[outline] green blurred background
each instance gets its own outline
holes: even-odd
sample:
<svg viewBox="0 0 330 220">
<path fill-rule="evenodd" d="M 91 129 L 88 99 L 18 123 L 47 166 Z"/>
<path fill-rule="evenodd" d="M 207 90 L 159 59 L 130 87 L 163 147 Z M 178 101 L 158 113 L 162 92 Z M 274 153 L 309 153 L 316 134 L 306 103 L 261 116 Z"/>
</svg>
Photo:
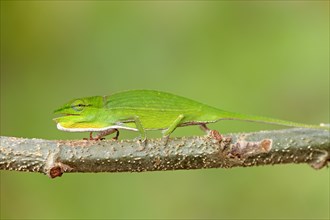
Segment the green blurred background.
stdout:
<svg viewBox="0 0 330 220">
<path fill-rule="evenodd" d="M 127 89 L 157 89 L 185 96 L 223 109 L 245 113 L 268 116 L 307 123 L 329 123 L 329 1 L 313 2 L 226 2 L 171 2 L 63 1 L 1 1 L 1 135 L 50 139 L 80 139 L 89 135 L 85 133 L 66 133 L 57 130 L 52 119 L 52 111 L 72 98 L 96 95 L 105 95 Z M 41 218 L 227 218 L 314 219 L 329 218 L 329 168 L 316 171 L 305 165 L 283 165 L 270 167 L 200 170 L 136 173 L 65 174 L 62 178 L 51 179 L 38 173 L 1 172 L 1 219 Z M 276 129 L 282 127 L 234 121 L 225 121 L 209 126 L 224 133 Z M 203 135 L 197 126 L 176 129 L 173 136 Z M 133 138 L 138 134 L 128 131 L 122 131 L 121 138 Z M 160 132 L 151 132 L 148 137 L 160 137 Z"/>
</svg>

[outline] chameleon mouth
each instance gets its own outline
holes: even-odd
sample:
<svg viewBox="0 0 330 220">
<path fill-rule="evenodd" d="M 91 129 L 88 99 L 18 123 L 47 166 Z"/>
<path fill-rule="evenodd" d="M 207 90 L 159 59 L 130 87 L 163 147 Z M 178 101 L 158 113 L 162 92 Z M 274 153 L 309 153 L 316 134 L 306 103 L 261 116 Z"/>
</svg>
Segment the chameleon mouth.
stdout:
<svg viewBox="0 0 330 220">
<path fill-rule="evenodd" d="M 57 118 L 69 116 L 80 116 L 80 114 L 75 114 L 61 113 L 63 114 L 58 114 L 58 117 Z"/>
<path fill-rule="evenodd" d="M 63 114 L 59 114 L 58 117 L 53 118 L 53 120 L 57 123 L 59 123 L 61 119 L 63 119 L 67 117 L 68 116 L 80 116 L 80 114 L 73 114 L 61 113 Z"/>
</svg>

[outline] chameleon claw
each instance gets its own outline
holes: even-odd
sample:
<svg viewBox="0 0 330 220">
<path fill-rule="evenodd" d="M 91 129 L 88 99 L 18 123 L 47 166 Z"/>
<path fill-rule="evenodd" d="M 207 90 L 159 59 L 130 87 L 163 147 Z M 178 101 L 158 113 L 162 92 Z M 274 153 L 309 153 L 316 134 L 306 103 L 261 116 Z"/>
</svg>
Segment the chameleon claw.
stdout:
<svg viewBox="0 0 330 220">
<path fill-rule="evenodd" d="M 135 139 L 139 144 L 140 145 L 139 149 L 141 150 L 145 149 L 145 148 L 147 145 L 147 139 L 146 138 L 142 139 L 140 138 L 135 138 Z"/>
<path fill-rule="evenodd" d="M 147 138 L 145 136 L 143 139 L 139 139 L 139 140 L 141 143 L 146 144 L 147 142 Z"/>
<path fill-rule="evenodd" d="M 168 143 L 169 139 L 169 135 L 166 135 L 162 137 L 162 141 L 164 146 L 166 146 Z"/>
</svg>

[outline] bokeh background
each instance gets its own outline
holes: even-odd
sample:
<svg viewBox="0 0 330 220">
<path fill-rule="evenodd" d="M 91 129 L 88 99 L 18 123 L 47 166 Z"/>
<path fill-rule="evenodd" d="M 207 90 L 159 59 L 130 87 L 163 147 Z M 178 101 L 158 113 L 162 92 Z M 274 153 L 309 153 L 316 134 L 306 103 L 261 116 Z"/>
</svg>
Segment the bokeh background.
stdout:
<svg viewBox="0 0 330 220">
<path fill-rule="evenodd" d="M 329 1 L 305 1 L 209 2 L 169 2 L 69 1 L 1 1 L 1 135 L 50 139 L 80 139 L 89 135 L 85 133 L 67 133 L 56 130 L 52 111 L 72 98 L 96 95 L 107 95 L 118 91 L 132 89 L 157 89 L 185 96 L 226 110 L 272 117 L 307 123 L 329 123 Z M 267 167 L 135 173 L 65 174 L 62 178 L 50 179 L 42 174 L 1 171 L 1 219 L 91 218 L 198 218 L 329 219 L 329 168 L 316 171 L 305 165 L 283 165 Z M 209 126 L 224 133 L 276 129 L 283 127 L 244 122 L 225 121 Z M 186 127 L 175 130 L 173 136 L 203 135 L 198 127 Z M 121 138 L 134 138 L 138 134 L 128 131 L 122 131 Z M 160 132 L 150 132 L 148 137 L 160 137 Z"/>
</svg>

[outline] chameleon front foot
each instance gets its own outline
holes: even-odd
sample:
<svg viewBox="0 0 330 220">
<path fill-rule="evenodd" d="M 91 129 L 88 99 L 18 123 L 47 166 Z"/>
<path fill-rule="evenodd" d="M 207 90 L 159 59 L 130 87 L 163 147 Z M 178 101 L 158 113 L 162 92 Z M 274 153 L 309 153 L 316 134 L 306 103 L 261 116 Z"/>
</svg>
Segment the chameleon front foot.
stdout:
<svg viewBox="0 0 330 220">
<path fill-rule="evenodd" d="M 115 137 L 112 138 L 112 139 L 117 141 L 119 136 L 119 130 L 115 129 L 116 133 Z"/>
<path fill-rule="evenodd" d="M 83 138 L 83 140 L 94 140 L 96 141 L 100 140 L 104 140 L 105 139 L 104 136 L 111 134 L 115 132 L 116 132 L 116 136 L 111 139 L 115 140 L 118 140 L 119 135 L 119 131 L 116 129 L 108 129 L 110 130 L 106 130 L 101 132 L 95 137 L 93 137 L 93 132 L 90 132 L 89 138 Z"/>
<path fill-rule="evenodd" d="M 99 136 L 99 135 L 94 138 L 93 136 L 93 132 L 90 132 L 89 138 L 83 138 L 83 140 L 92 140 L 96 141 L 100 140 L 104 140 L 105 138 Z"/>
</svg>

